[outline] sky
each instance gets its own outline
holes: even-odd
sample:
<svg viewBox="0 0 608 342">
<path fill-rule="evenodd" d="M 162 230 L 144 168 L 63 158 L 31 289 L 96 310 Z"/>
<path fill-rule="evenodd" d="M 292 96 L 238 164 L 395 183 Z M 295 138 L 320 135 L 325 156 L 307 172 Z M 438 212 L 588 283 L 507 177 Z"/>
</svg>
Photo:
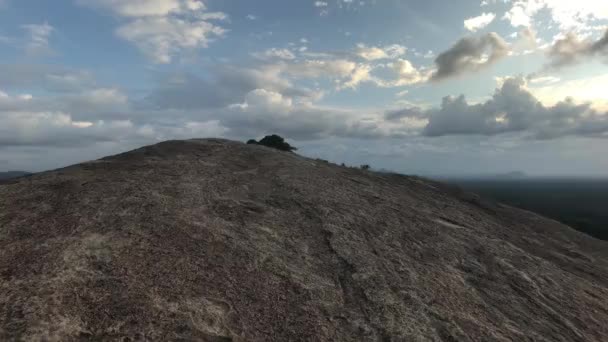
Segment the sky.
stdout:
<svg viewBox="0 0 608 342">
<path fill-rule="evenodd" d="M 0 171 L 17 170 L 42 171 L 94 159 L 165 140 L 218 137 L 244 141 L 270 134 L 282 135 L 304 155 L 352 165 L 369 164 L 374 168 L 421 175 L 487 175 L 518 171 L 540 176 L 606 176 L 608 165 L 608 2 L 592 0 L 424 0 L 255 0 L 0 0 Z"/>
</svg>

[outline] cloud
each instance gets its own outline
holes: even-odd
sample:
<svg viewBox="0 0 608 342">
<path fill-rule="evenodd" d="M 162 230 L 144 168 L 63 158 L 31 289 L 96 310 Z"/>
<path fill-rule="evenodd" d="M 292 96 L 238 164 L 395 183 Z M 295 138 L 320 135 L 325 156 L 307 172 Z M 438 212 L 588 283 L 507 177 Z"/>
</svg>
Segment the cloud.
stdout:
<svg viewBox="0 0 608 342">
<path fill-rule="evenodd" d="M 544 0 L 519 0 L 513 2 L 513 5 L 510 10 L 506 12 L 503 18 L 509 21 L 513 27 L 517 27 L 522 26 L 527 27 L 531 27 L 532 17 L 538 13 L 542 8 L 546 7 L 546 4 Z"/>
<path fill-rule="evenodd" d="M 293 52 L 287 49 L 270 48 L 263 52 L 253 53 L 252 55 L 258 59 L 267 60 L 277 59 L 284 60 L 292 60 L 296 58 Z"/>
<path fill-rule="evenodd" d="M 250 68 L 242 68 L 226 65 L 213 68 L 209 77 L 204 78 L 192 73 L 173 73 L 165 75 L 158 81 L 158 87 L 145 98 L 144 105 L 160 109 L 178 109 L 185 110 L 219 108 L 242 101 L 246 94 L 256 89 L 266 89 L 297 98 L 312 98 L 316 96 L 315 92 L 308 89 L 296 87 L 282 75 L 288 66 L 284 63 L 266 65 Z M 298 70 L 299 73 L 305 70 Z"/>
<path fill-rule="evenodd" d="M 603 36 L 599 39 L 595 41 L 587 40 L 581 40 L 573 33 L 569 33 L 563 38 L 556 41 L 549 50 L 548 55 L 550 60 L 549 65 L 550 67 L 557 68 L 582 62 L 584 60 L 597 56 L 604 57 L 608 57 L 608 31 L 607 29 Z"/>
<path fill-rule="evenodd" d="M 5 93 L 0 92 L 0 113 L 6 112 L 17 113 L 22 112 L 26 113 L 39 112 L 51 112 L 55 113 L 59 112 L 68 114 L 72 118 L 77 121 L 86 121 L 104 119 L 118 119 L 122 120 L 133 116 L 133 112 L 127 95 L 115 88 L 95 88 L 78 92 L 65 94 L 65 93 L 43 96 L 34 96 L 27 93 L 11 96 Z"/>
<path fill-rule="evenodd" d="M 308 103 L 299 103 L 281 94 L 263 89 L 257 89 L 246 95 L 244 102 L 230 106 L 220 114 L 220 124 L 228 129 L 228 135 L 242 137 L 255 137 L 273 133 L 282 134 L 290 138 L 298 140 L 315 140 L 333 137 L 364 139 L 376 139 L 390 137 L 403 137 L 411 134 L 417 128 L 403 123 L 393 124 L 386 122 L 381 116 L 349 110 L 318 106 Z"/>
<path fill-rule="evenodd" d="M 324 1 L 315 1 L 314 4 L 315 7 L 327 7 L 328 5 L 328 3 Z"/>
<path fill-rule="evenodd" d="M 286 65 L 285 71 L 288 75 L 305 78 L 309 78 L 332 77 L 343 78 L 347 77 L 353 73 L 358 66 L 355 62 L 345 59 L 311 59 Z"/>
<path fill-rule="evenodd" d="M 318 138 L 326 135 L 336 129 L 336 125 L 343 125 L 345 121 L 340 119 L 340 114 L 332 110 L 325 110 L 309 105 L 297 104 L 292 99 L 277 92 L 261 89 L 255 89 L 246 95 L 243 103 L 234 104 L 223 110 L 220 120 L 222 125 L 228 128 L 231 134 L 237 136 L 249 136 L 254 137 L 275 132 L 286 135 L 291 138 L 305 140 Z"/>
<path fill-rule="evenodd" d="M 226 29 L 212 22 L 227 20 L 227 15 L 221 12 L 207 12 L 206 7 L 202 1 L 194 0 L 78 0 L 77 3 L 90 7 L 106 9 L 125 19 L 126 23 L 119 27 L 116 32 L 118 36 L 134 44 L 155 63 L 169 63 L 184 50 L 206 48 L 214 39 L 224 36 Z"/>
<path fill-rule="evenodd" d="M 108 143 L 120 146 L 135 146 L 173 138 L 189 138 L 204 133 L 208 136 L 212 131 L 217 133 L 226 132 L 225 128 L 220 127 L 217 120 L 197 120 L 183 116 L 174 116 L 170 122 L 163 120 L 170 112 L 146 111 L 145 116 L 133 110 L 126 95 L 114 88 L 98 88 L 70 94 L 61 94 L 54 96 L 35 97 L 29 94 L 13 95 L 0 91 L 0 149 L 19 147 L 43 148 L 47 150 L 55 148 L 89 149 Z"/>
<path fill-rule="evenodd" d="M 528 82 L 534 84 L 554 84 L 560 82 L 561 80 L 560 78 L 552 76 L 534 76 L 534 75 L 528 79 Z"/>
<path fill-rule="evenodd" d="M 33 64 L 0 64 L 0 88 L 6 89 L 15 88 L 41 89 L 54 92 L 63 92 L 79 90 L 92 87 L 95 83 L 94 79 L 91 73 L 87 71 L 64 67 L 55 65 Z"/>
<path fill-rule="evenodd" d="M 52 54 L 52 49 L 50 48 L 49 39 L 54 30 L 52 26 L 47 23 L 41 24 L 35 24 L 23 25 L 22 28 L 27 31 L 29 36 L 25 48 L 25 50 L 28 56 L 37 57 Z"/>
<path fill-rule="evenodd" d="M 370 77 L 368 81 L 379 87 L 389 88 L 394 87 L 399 87 L 423 83 L 428 81 L 432 72 L 430 70 L 423 68 L 418 68 L 406 59 L 399 58 L 391 62 L 377 65 L 370 69 Z"/>
<path fill-rule="evenodd" d="M 478 30 L 486 27 L 495 19 L 496 15 L 493 13 L 482 13 L 481 15 L 467 19 L 464 22 L 464 27 L 468 30 L 474 32 Z"/>
<path fill-rule="evenodd" d="M 298 78 L 310 79 L 321 78 L 329 78 L 334 80 L 338 90 L 347 89 L 354 89 L 364 82 L 380 87 L 395 87 L 416 84 L 428 81 L 430 73 L 427 69 L 415 67 L 409 60 L 401 58 L 407 51 L 407 47 L 397 44 L 387 45 L 380 47 L 358 44 L 353 51 L 336 51 L 328 53 L 303 52 L 301 56 L 309 59 L 302 59 L 286 64 L 285 74 Z"/>
<path fill-rule="evenodd" d="M 335 81 L 337 90 L 346 89 L 353 89 L 357 87 L 362 83 L 367 82 L 377 83 L 375 78 L 370 74 L 374 67 L 365 63 L 359 63 L 344 58 L 331 59 L 334 57 L 330 55 L 323 59 L 310 59 L 281 65 L 283 75 L 297 79 L 329 79 Z"/>
<path fill-rule="evenodd" d="M 561 30 L 566 31 L 587 31 L 596 25 L 596 21 L 608 19 L 608 3 L 604 1 L 590 0 L 580 0 L 576 1 L 564 0 L 518 0 L 511 1 L 512 5 L 503 18 L 510 22 L 512 26 L 518 27 L 519 26 L 530 27 L 535 17 L 545 10 L 549 13 L 552 21 L 558 24 Z"/>
<path fill-rule="evenodd" d="M 77 3 L 87 6 L 108 9 L 121 16 L 130 17 L 165 16 L 174 13 L 180 13 L 200 10 L 205 8 L 203 2 L 196 0 L 77 0 Z"/>
<path fill-rule="evenodd" d="M 127 120 L 103 120 L 85 121 L 75 120 L 69 112 L 59 110 L 60 106 L 68 107 L 61 101 L 47 98 L 40 101 L 36 100 L 30 95 L 9 96 L 8 94 L 0 92 L 0 148 L 11 146 L 80 146 L 119 139 L 126 137 L 133 138 L 136 134 L 132 123 Z"/>
<path fill-rule="evenodd" d="M 413 106 L 412 107 L 408 107 L 400 109 L 388 110 L 384 113 L 384 118 L 389 121 L 397 121 L 406 118 L 411 118 L 426 119 L 428 116 L 427 112 L 419 107 Z"/>
<path fill-rule="evenodd" d="M 397 61 L 393 62 L 392 66 L 394 71 L 397 76 L 397 80 L 391 83 L 392 86 L 402 86 L 416 84 L 425 82 L 429 80 L 430 74 L 431 73 L 415 68 L 410 61 L 403 59 L 398 59 Z"/>
<path fill-rule="evenodd" d="M 431 80 L 438 81 L 469 72 L 475 72 L 494 63 L 508 55 L 509 48 L 506 42 L 497 34 L 493 32 L 479 37 L 466 37 L 459 40 L 456 44 L 446 51 L 439 54 L 435 60 L 437 69 L 432 75 Z"/>
<path fill-rule="evenodd" d="M 427 114 L 429 119 L 428 124 L 424 129 L 423 134 L 432 137 L 451 135 L 485 135 L 489 136 L 517 132 L 524 133 L 535 139 L 553 139 L 568 136 L 578 136 L 608 138 L 608 113 L 599 113 L 592 108 L 590 103 L 577 104 L 571 99 L 566 99 L 551 106 L 545 106 L 528 91 L 524 78 L 517 77 L 504 80 L 502 87 L 496 90 L 492 98 L 483 103 L 473 104 L 468 103 L 464 96 L 454 97 L 445 97 L 439 109 L 428 110 Z"/>
<path fill-rule="evenodd" d="M 405 54 L 407 50 L 404 46 L 397 44 L 390 45 L 383 47 L 368 47 L 361 43 L 357 44 L 356 51 L 356 55 L 366 60 L 371 61 L 385 59 L 393 59 L 401 56 Z"/>
</svg>

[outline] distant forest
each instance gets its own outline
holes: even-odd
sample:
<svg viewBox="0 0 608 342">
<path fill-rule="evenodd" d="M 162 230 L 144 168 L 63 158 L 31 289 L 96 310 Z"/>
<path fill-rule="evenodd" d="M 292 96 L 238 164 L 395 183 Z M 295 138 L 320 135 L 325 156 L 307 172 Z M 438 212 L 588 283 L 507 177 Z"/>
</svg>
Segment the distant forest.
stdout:
<svg viewBox="0 0 608 342">
<path fill-rule="evenodd" d="M 532 211 L 564 223 L 578 230 L 603 240 L 608 240 L 608 180 L 572 179 L 530 179 L 496 180 L 449 180 L 450 183 L 455 184 L 467 190 L 509 205 Z"/>
<path fill-rule="evenodd" d="M 20 171 L 9 171 L 7 172 L 0 172 L 0 180 L 6 180 L 18 177 L 24 176 L 29 174 L 28 172 Z"/>
</svg>

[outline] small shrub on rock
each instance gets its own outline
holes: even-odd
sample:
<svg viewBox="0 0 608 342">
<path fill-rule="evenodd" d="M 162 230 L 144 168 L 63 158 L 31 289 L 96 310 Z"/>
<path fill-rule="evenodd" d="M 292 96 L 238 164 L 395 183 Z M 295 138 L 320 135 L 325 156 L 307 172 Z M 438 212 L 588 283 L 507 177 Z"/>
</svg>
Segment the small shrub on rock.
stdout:
<svg viewBox="0 0 608 342">
<path fill-rule="evenodd" d="M 259 141 L 252 139 L 248 140 L 246 144 L 257 144 L 273 148 L 284 151 L 292 152 L 298 149 L 292 146 L 288 143 L 280 136 L 274 134 L 266 136 Z"/>
</svg>

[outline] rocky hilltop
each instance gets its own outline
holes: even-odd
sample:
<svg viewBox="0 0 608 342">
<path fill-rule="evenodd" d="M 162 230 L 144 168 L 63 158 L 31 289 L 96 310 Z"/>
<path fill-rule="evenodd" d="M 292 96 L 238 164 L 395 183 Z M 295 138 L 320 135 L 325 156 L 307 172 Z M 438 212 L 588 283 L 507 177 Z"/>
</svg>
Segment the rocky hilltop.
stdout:
<svg viewBox="0 0 608 342">
<path fill-rule="evenodd" d="M 528 212 L 489 202 L 445 185 L 413 177 L 351 169 L 260 146 L 215 139 L 166 142 L 99 160 L 1 183 L 0 188 L 0 340 L 182 340 L 221 341 L 608 341 L 608 245 L 556 222 Z"/>
</svg>

